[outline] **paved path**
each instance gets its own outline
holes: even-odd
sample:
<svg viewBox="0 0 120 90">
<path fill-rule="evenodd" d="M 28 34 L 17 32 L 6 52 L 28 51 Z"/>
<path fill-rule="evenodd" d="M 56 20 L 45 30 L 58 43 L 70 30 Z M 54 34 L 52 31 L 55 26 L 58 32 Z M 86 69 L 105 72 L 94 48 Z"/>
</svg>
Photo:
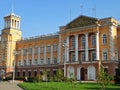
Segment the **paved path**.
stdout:
<svg viewBox="0 0 120 90">
<path fill-rule="evenodd" d="M 17 87 L 17 83 L 5 82 L 0 82 L 0 90 L 24 90 L 22 89 L 18 86 Z"/>
</svg>

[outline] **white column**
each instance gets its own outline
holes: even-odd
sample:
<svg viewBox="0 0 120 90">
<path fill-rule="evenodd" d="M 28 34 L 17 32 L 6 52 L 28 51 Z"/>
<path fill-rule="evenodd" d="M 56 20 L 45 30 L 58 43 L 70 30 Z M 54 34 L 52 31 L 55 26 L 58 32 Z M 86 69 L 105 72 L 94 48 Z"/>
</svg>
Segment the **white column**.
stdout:
<svg viewBox="0 0 120 90">
<path fill-rule="evenodd" d="M 76 57 L 75 61 L 78 61 L 78 35 L 79 34 L 75 35 L 75 57 Z"/>
<path fill-rule="evenodd" d="M 48 64 L 46 62 L 46 45 L 44 48 L 44 64 Z"/>
<path fill-rule="evenodd" d="M 61 52 L 61 45 L 62 47 L 61 40 L 61 34 L 59 34 L 59 41 L 58 48 L 57 53 L 58 51 L 58 61 L 56 62 L 60 63 L 62 59 L 61 57 L 63 54 Z"/>
<path fill-rule="evenodd" d="M 65 61 L 69 62 L 69 35 L 67 38 L 67 42 L 65 48 L 66 46 L 66 55 L 65 55 L 67 60 Z"/>
<path fill-rule="evenodd" d="M 21 49 L 21 65 L 23 65 L 23 49 Z"/>
<path fill-rule="evenodd" d="M 29 61 L 28 57 L 29 53 L 27 48 L 27 56 L 26 65 L 30 65 L 27 63 L 29 62 L 28 59 Z"/>
<path fill-rule="evenodd" d="M 89 59 L 89 55 L 88 57 L 89 54 L 88 49 L 88 33 L 86 33 L 85 36 L 85 53 L 86 61 L 90 60 Z"/>
<path fill-rule="evenodd" d="M 19 30 L 20 28 L 20 20 L 19 22 Z"/>
<path fill-rule="evenodd" d="M 32 65 L 34 65 L 34 46 L 32 49 Z"/>
<path fill-rule="evenodd" d="M 50 59 L 50 63 L 53 64 L 53 45 L 51 45 L 51 54 L 49 55 L 51 55 Z"/>
<path fill-rule="evenodd" d="M 12 20 L 11 18 L 10 25 L 10 29 L 12 26 Z"/>
<path fill-rule="evenodd" d="M 40 63 L 40 47 L 38 47 L 38 66 Z"/>
<path fill-rule="evenodd" d="M 99 55 L 99 31 L 97 31 L 96 34 L 96 60 L 100 60 Z"/>
<path fill-rule="evenodd" d="M 113 28 L 112 24 L 109 28 L 109 32 L 110 36 L 109 34 L 110 38 L 110 59 L 113 60 L 114 60 L 114 55 L 113 57 L 114 51 L 114 44 L 113 35 L 113 30 L 112 32 Z M 108 39 L 108 38 L 107 37 L 107 39 Z"/>
</svg>

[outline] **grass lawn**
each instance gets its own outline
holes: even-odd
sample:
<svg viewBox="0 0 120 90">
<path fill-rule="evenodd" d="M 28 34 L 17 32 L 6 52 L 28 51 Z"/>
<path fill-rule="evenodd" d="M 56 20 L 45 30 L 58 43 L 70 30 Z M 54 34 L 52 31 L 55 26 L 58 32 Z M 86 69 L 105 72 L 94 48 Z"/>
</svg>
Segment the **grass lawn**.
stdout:
<svg viewBox="0 0 120 90">
<path fill-rule="evenodd" d="M 38 83 L 21 83 L 18 85 L 22 87 L 26 90 L 100 90 L 100 88 L 98 84 L 96 83 L 78 83 L 74 85 L 76 86 L 74 86 L 70 83 L 66 83 L 62 82 L 58 83 L 59 82 L 47 82 L 47 86 L 46 87 L 46 82 L 42 82 Z M 111 86 L 106 86 L 106 89 L 104 90 L 120 90 L 120 86 L 116 85 L 109 85 Z"/>
</svg>

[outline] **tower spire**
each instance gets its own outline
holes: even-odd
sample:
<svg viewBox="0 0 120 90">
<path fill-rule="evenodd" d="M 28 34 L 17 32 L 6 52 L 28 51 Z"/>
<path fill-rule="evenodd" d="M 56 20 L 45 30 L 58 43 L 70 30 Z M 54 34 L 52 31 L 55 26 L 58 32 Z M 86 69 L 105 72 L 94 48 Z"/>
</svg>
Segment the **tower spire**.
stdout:
<svg viewBox="0 0 120 90">
<path fill-rule="evenodd" d="M 15 13 L 14 12 L 14 5 L 12 3 L 11 14 Z"/>
</svg>

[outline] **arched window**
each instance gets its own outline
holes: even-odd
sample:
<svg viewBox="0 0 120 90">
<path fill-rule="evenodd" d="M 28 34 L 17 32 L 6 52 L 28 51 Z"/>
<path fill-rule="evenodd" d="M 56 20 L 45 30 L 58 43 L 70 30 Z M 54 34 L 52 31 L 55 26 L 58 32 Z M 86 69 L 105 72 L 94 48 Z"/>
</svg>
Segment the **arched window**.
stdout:
<svg viewBox="0 0 120 90">
<path fill-rule="evenodd" d="M 85 36 L 83 36 L 82 39 L 82 49 L 85 49 Z"/>
<path fill-rule="evenodd" d="M 107 35 L 105 34 L 103 34 L 102 40 L 103 44 L 107 44 Z"/>
</svg>

